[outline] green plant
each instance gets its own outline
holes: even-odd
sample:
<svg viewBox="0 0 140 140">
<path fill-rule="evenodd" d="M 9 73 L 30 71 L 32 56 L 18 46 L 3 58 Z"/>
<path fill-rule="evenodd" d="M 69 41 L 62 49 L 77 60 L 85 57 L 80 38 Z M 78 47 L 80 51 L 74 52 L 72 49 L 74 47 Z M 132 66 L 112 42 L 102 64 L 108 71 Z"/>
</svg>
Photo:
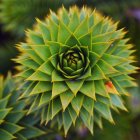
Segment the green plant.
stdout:
<svg viewBox="0 0 140 140">
<path fill-rule="evenodd" d="M 57 120 L 59 128 L 64 127 L 65 136 L 72 124 L 76 126 L 82 125 L 84 124 L 93 134 L 93 125 L 95 121 L 102 128 L 102 118 L 106 119 L 112 123 L 114 123 L 111 113 L 111 109 L 112 109 L 118 112 L 118 109 L 127 110 L 124 105 L 121 96 L 129 95 L 126 89 L 127 88 L 135 85 L 132 78 L 128 75 L 136 71 L 136 67 L 131 64 L 134 62 L 134 57 L 130 55 L 134 52 L 132 44 L 128 44 L 128 39 L 123 38 L 126 32 L 123 29 L 117 30 L 117 23 L 114 23 L 110 18 L 105 18 L 100 14 L 94 10 L 93 12 L 89 9 L 83 7 L 81 11 L 75 6 L 68 11 L 64 8 L 60 9 L 57 16 L 53 11 L 44 21 L 38 20 L 34 30 L 28 30 L 27 35 L 27 43 L 21 43 L 18 47 L 22 53 L 15 61 L 21 64 L 22 71 L 17 75 L 24 79 L 29 85 L 21 96 L 20 98 L 27 98 L 33 103 L 28 112 L 29 114 L 33 112 L 36 114 L 39 109 L 41 121 L 47 123 L 51 120 Z"/>
<path fill-rule="evenodd" d="M 0 139 L 3 140 L 11 140 L 16 138 L 18 140 L 25 140 L 33 138 L 35 138 L 44 134 L 46 133 L 35 126 L 35 125 L 38 121 L 38 119 L 32 115 L 28 116 L 25 115 L 27 111 L 25 108 L 27 104 L 28 103 L 24 100 L 20 100 L 20 102 L 18 99 L 21 93 L 20 92 L 15 90 L 16 89 L 18 85 L 13 78 L 9 72 L 9 74 L 5 80 L 2 75 L 1 77 L 0 75 Z"/>
<path fill-rule="evenodd" d="M 1 13 L 0 14 L 1 23 L 3 23 L 3 28 L 7 31 L 11 31 L 15 34 L 19 36 L 23 36 L 24 34 L 24 30 L 27 28 L 31 28 L 34 22 L 36 17 L 40 18 L 44 18 L 49 11 L 50 9 L 55 10 L 56 10 L 63 4 L 66 6 L 72 5 L 75 2 L 72 0 L 68 1 L 62 0 L 55 0 L 55 2 L 52 0 L 19 0 L 2 0 L 0 4 Z"/>
</svg>

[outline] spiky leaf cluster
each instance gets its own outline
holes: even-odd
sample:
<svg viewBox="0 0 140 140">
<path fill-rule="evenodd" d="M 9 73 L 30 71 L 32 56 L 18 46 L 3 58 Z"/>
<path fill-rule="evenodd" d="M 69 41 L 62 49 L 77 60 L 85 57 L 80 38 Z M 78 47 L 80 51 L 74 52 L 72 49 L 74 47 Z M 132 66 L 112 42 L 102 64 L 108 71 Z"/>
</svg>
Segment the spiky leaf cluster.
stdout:
<svg viewBox="0 0 140 140">
<path fill-rule="evenodd" d="M 123 39 L 125 33 L 123 29 L 117 30 L 117 23 L 112 22 L 110 18 L 105 18 L 97 12 L 86 8 L 80 10 L 75 6 L 68 11 L 64 8 L 60 9 L 57 15 L 53 12 L 43 21 L 37 20 L 36 28 L 27 32 L 27 43 L 21 43 L 18 47 L 22 53 L 15 61 L 22 65 L 22 72 L 17 75 L 25 78 L 29 85 L 20 98 L 27 98 L 33 101 L 28 113 L 41 109 L 41 121 L 46 123 L 53 119 L 57 120 L 60 129 L 63 125 L 66 135 L 72 124 L 77 126 L 80 124 L 84 124 L 93 134 L 93 125 L 95 121 L 102 128 L 102 117 L 113 123 L 113 119 L 111 113 L 111 109 L 118 111 L 118 109 L 126 110 L 120 95 L 127 95 L 126 87 L 134 86 L 133 79 L 127 75 L 135 72 L 136 68 L 132 65 L 133 59 L 131 55 L 133 52 L 131 43 L 127 45 L 128 39 Z"/>
<path fill-rule="evenodd" d="M 35 18 L 37 17 L 40 18 L 44 18 L 49 11 L 49 9 L 57 10 L 63 4 L 66 6 L 72 5 L 74 1 L 72 0 L 67 1 L 63 0 L 55 0 L 55 2 L 52 0 L 15 0 L 2 0 L 0 4 L 1 13 L 0 14 L 1 23 L 3 23 L 3 26 L 6 31 L 11 31 L 15 34 L 22 36 L 24 35 L 24 30 L 27 28 L 32 27 L 33 23 L 35 22 Z"/>
<path fill-rule="evenodd" d="M 27 140 L 33 138 L 35 138 L 44 134 L 45 132 L 35 127 L 34 125 L 37 123 L 38 119 L 36 119 L 32 116 L 26 116 L 26 112 L 25 108 L 27 104 L 28 103 L 23 100 L 18 100 L 20 93 L 15 90 L 17 85 L 16 86 L 15 80 L 13 80 L 10 74 L 9 74 L 7 78 L 4 80 L 2 76 L 0 76 L 0 139 L 3 140 L 11 140 L 15 139 L 20 140 Z"/>
</svg>

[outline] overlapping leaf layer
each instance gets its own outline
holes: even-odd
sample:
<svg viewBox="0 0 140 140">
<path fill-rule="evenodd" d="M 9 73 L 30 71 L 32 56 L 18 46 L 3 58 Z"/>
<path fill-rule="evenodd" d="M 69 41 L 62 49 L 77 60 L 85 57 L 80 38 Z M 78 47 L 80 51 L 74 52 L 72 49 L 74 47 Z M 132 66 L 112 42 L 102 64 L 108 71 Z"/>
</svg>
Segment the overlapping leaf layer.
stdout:
<svg viewBox="0 0 140 140">
<path fill-rule="evenodd" d="M 1 78 L 0 76 L 0 139 L 3 140 L 10 140 L 14 139 L 21 140 L 26 140 L 40 136 L 44 134 L 44 132 L 34 126 L 37 123 L 38 119 L 35 119 L 32 115 L 30 116 L 26 116 L 26 118 L 24 117 L 26 114 L 25 107 L 27 103 L 23 100 L 18 101 L 19 95 L 20 93 L 15 90 L 17 88 L 15 82 L 9 74 L 5 81 L 2 76 Z M 33 120 L 35 121 L 30 121 Z"/>
<path fill-rule="evenodd" d="M 28 113 L 30 113 L 41 109 L 41 122 L 48 122 L 53 119 L 57 120 L 59 124 L 59 128 L 63 127 L 66 135 L 72 124 L 74 125 L 83 124 L 93 133 L 93 125 L 95 121 L 102 128 L 102 117 L 113 123 L 113 119 L 111 113 L 111 109 L 118 111 L 118 109 L 126 110 L 121 98 L 121 95 L 128 95 L 126 88 L 134 85 L 133 80 L 134 79 L 127 75 L 135 72 L 136 68 L 132 65 L 134 57 L 130 56 L 135 50 L 131 50 L 132 46 L 131 44 L 127 44 L 128 39 L 123 39 L 125 33 L 123 29 L 117 30 L 117 23 L 112 22 L 110 18 L 105 18 L 97 12 L 86 8 L 80 10 L 76 7 L 72 7 L 68 12 L 65 8 L 60 9 L 57 15 L 51 12 L 44 22 L 37 19 L 36 29 L 27 31 L 27 43 L 21 43 L 18 48 L 23 53 L 15 60 L 22 65 L 22 72 L 17 75 L 23 77 L 29 85 L 20 98 L 27 98 L 33 101 Z"/>
</svg>

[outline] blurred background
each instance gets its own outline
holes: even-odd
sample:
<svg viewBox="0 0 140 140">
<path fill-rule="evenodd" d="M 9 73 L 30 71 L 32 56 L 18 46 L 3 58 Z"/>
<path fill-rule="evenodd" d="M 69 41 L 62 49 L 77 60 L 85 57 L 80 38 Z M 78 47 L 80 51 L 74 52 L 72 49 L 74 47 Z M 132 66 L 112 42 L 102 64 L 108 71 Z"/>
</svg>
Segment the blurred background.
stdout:
<svg viewBox="0 0 140 140">
<path fill-rule="evenodd" d="M 12 73 L 16 73 L 16 70 L 14 68 L 16 65 L 11 59 L 17 56 L 18 52 L 15 45 L 25 40 L 25 30 L 28 28 L 32 28 L 34 24 L 36 16 L 37 17 L 42 20 L 49 12 L 49 8 L 56 12 L 60 8 L 62 4 L 67 8 L 73 5 L 76 5 L 80 7 L 84 5 L 93 9 L 95 8 L 106 16 L 110 16 L 114 21 L 120 21 L 119 28 L 125 27 L 128 32 L 127 37 L 131 38 L 130 43 L 134 44 L 136 51 L 135 55 L 138 61 L 136 64 L 140 68 L 140 0 L 0 0 L 0 74 L 6 75 L 8 71 L 12 71 Z M 117 140 L 115 139 L 122 140 L 140 140 L 140 71 L 136 74 L 132 76 L 136 78 L 139 87 L 128 89 L 132 93 L 130 97 L 126 99 L 127 107 L 129 110 L 129 112 L 122 112 L 119 114 L 114 113 L 116 125 L 110 124 L 104 120 L 103 121 L 104 127 L 105 128 L 101 129 L 94 125 L 95 129 L 94 136 L 91 136 L 87 130 L 83 127 L 77 130 L 73 130 L 68 134 L 67 140 Z M 54 140 L 63 140 L 63 138 L 57 133 Z"/>
</svg>

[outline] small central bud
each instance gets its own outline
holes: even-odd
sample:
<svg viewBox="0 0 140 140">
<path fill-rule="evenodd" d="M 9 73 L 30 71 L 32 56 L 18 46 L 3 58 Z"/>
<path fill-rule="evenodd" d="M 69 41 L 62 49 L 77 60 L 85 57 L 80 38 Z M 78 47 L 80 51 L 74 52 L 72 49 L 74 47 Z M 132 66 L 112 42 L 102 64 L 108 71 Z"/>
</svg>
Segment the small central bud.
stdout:
<svg viewBox="0 0 140 140">
<path fill-rule="evenodd" d="M 60 55 L 60 60 L 58 66 L 58 70 L 62 73 L 64 77 L 70 79 L 74 79 L 79 77 L 84 73 L 86 68 L 87 68 L 86 65 L 85 53 L 76 46 L 76 47 L 71 48 L 64 53 Z"/>
<path fill-rule="evenodd" d="M 66 56 L 65 56 L 68 63 L 68 66 L 74 68 L 75 69 L 77 64 L 80 59 L 80 55 L 79 54 L 74 52 L 69 52 L 71 53 L 67 53 Z"/>
</svg>

